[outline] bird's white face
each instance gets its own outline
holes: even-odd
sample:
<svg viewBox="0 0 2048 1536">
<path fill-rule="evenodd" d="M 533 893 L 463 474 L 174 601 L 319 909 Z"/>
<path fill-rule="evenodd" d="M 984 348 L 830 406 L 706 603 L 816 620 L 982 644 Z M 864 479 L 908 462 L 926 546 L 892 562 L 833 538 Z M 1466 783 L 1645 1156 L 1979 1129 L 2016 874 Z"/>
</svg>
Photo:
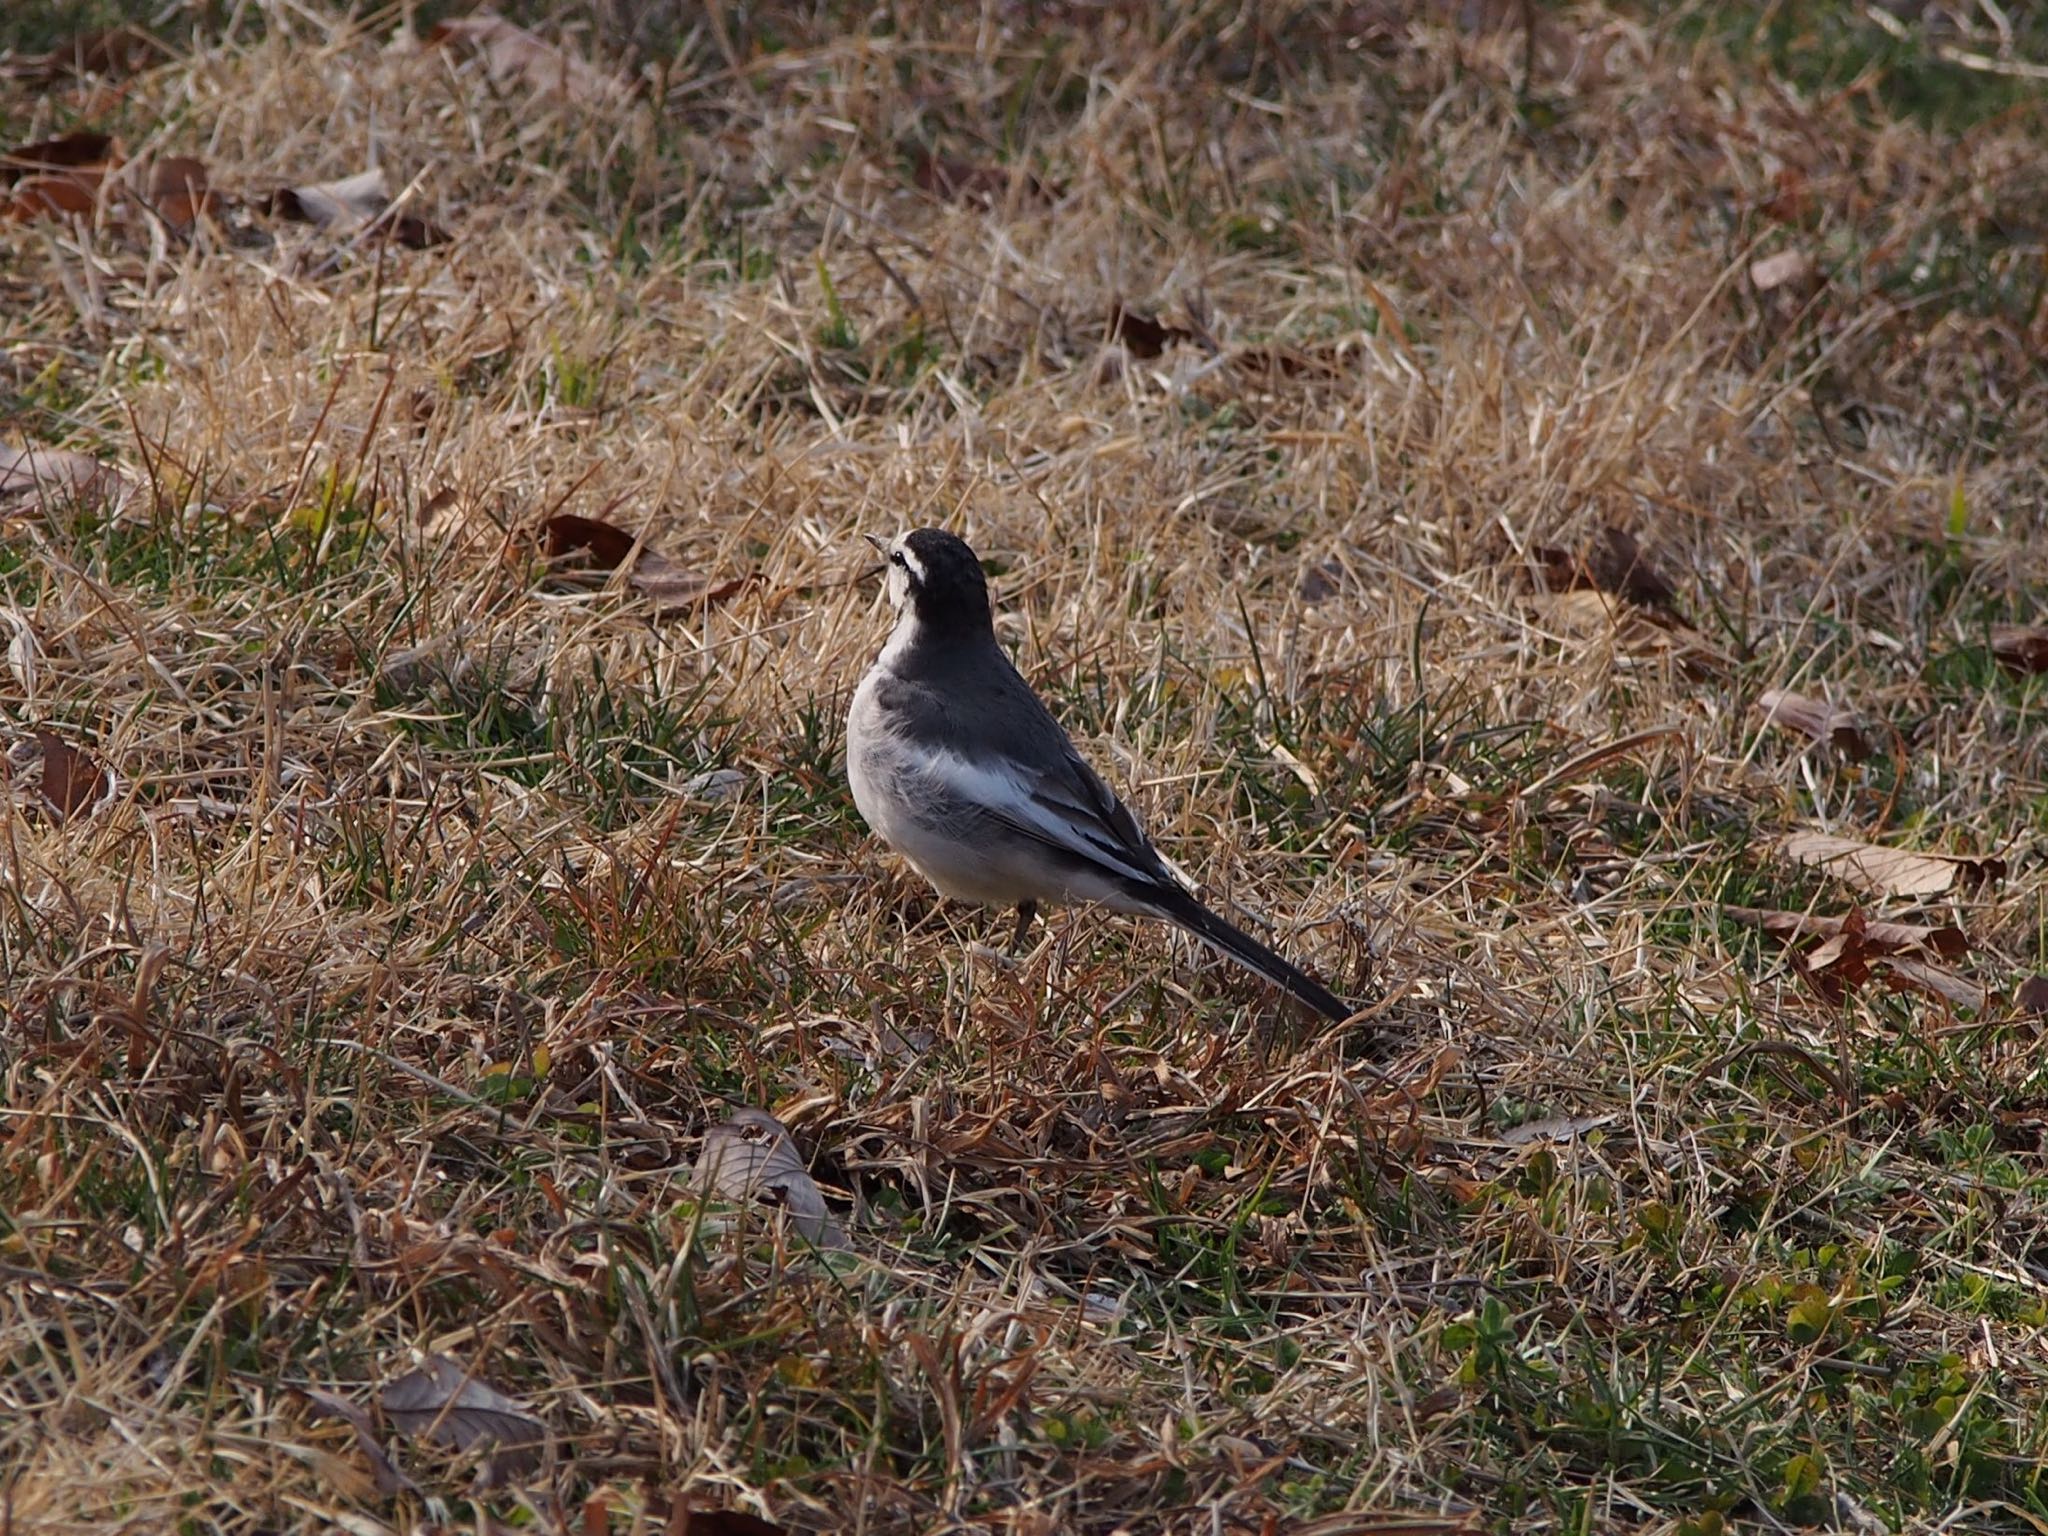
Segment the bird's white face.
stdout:
<svg viewBox="0 0 2048 1536">
<path fill-rule="evenodd" d="M 923 584 L 926 573 L 917 555 L 909 548 L 906 540 L 899 539 L 886 548 L 886 594 L 891 607 L 900 613 L 906 611 L 911 599 L 913 588 Z"/>
</svg>

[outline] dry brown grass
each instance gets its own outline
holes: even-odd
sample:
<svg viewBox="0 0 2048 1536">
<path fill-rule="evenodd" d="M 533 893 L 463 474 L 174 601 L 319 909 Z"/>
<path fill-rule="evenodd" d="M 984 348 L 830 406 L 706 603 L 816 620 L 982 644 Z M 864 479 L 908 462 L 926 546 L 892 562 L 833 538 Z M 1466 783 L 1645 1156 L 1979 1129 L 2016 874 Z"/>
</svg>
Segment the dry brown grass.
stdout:
<svg viewBox="0 0 2048 1536">
<path fill-rule="evenodd" d="M 1932 15 L 1901 45 L 1818 6 L 1780 8 L 1823 40 L 1988 56 L 2002 111 L 1923 96 L 1895 50 L 1848 91 L 1773 75 L 1763 32 L 1598 8 L 1430 7 L 941 6 L 600 10 L 594 36 L 526 17 L 637 92 L 566 100 L 374 16 L 292 3 L 213 17 L 128 79 L 0 81 L 9 144 L 99 126 L 134 160 L 195 155 L 227 201 L 190 227 L 108 190 L 91 216 L 0 224 L 0 389 L 11 445 L 66 446 L 120 467 L 126 491 L 19 492 L 0 524 L 7 819 L 1 854 L 0 1531 L 679 1530 L 685 1499 L 815 1531 L 1948 1530 L 2047 1528 L 2048 1101 L 2024 976 L 2045 969 L 2043 686 L 1993 664 L 1988 631 L 2048 610 L 2042 112 L 1981 13 Z M 1371 1027 L 1319 1033 L 1205 953 L 1117 918 L 1062 913 L 1025 960 L 1003 962 L 864 835 L 838 765 L 844 702 L 884 633 L 859 536 L 929 521 L 962 530 L 989 562 L 1017 658 L 1181 865 L 1375 1010 Z M 393 1433 L 400 1493 L 316 1392 L 364 1403 L 427 1352 L 462 1359 L 549 1424 L 552 1461 L 505 1487 Z M 698 1138 L 739 1104 L 773 1108 L 824 1183 L 849 1246 L 815 1254 L 770 1212 L 708 1221 L 687 1174 Z M 1801 829 L 2006 860 L 2004 881 L 1875 901 L 1774 851 Z M 1855 905 L 1962 929 L 1967 957 L 1841 952 L 1814 974 L 1724 906 L 1845 914 Z M 558 511 L 608 519 L 718 592 L 657 609 L 632 582 L 545 563 L 540 523 Z M 376 165 L 445 245 L 290 223 L 259 200 Z M 1779 687 L 1852 709 L 1869 761 L 1767 726 L 1753 704 Z M 1626 529 L 1675 592 L 1662 607 L 1565 586 L 1580 562 L 1619 586 L 1605 528 Z M 1113 319 L 1124 303 L 1182 330 L 1155 354 Z M 1786 251 L 1821 274 L 1759 290 L 1752 263 Z"/>
</svg>

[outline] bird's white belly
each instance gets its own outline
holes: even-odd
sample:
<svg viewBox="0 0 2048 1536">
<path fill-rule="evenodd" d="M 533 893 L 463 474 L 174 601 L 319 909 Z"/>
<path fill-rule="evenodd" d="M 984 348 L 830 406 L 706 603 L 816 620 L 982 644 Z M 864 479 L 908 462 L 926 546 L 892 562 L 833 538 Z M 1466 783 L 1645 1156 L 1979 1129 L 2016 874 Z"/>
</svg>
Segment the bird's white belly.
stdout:
<svg viewBox="0 0 2048 1536">
<path fill-rule="evenodd" d="M 978 904 L 1008 906 L 1027 901 L 1057 902 L 1078 896 L 1042 860 L 1021 853 L 1011 842 L 995 843 L 972 827 L 949 828 L 933 816 L 932 785 L 913 748 L 887 729 L 869 682 L 862 682 L 849 715 L 847 761 L 849 783 L 858 809 L 873 831 L 945 897 Z"/>
</svg>

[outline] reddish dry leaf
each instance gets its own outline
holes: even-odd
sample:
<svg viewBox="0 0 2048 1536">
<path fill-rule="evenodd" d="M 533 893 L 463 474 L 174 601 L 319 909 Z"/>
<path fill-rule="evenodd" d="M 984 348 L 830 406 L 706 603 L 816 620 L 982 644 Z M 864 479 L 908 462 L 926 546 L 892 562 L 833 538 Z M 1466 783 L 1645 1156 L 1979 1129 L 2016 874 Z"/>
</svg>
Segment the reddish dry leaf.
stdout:
<svg viewBox="0 0 2048 1536">
<path fill-rule="evenodd" d="M 1804 251 L 1788 250 L 1759 259 L 1750 266 L 1749 274 L 1752 285 L 1760 293 L 1791 285 L 1805 288 L 1819 275 L 1815 264 Z"/>
<path fill-rule="evenodd" d="M 36 733 L 42 760 L 41 793 L 60 823 L 91 812 L 111 788 L 111 779 L 89 754 L 71 745 L 49 730 L 39 728 Z"/>
<path fill-rule="evenodd" d="M 426 35 L 427 46 L 441 46 L 461 40 L 479 48 L 491 77 L 502 84 L 522 81 L 535 91 L 558 93 L 566 99 L 586 104 L 623 104 L 632 93 L 622 81 L 601 71 L 558 46 L 488 10 L 438 23 Z"/>
<path fill-rule="evenodd" d="M 148 204 L 166 224 L 182 229 L 194 223 L 201 213 L 212 215 L 219 200 L 209 188 L 208 173 L 204 163 L 193 157 L 171 156 L 155 161 L 150 168 L 147 196 Z"/>
<path fill-rule="evenodd" d="M 2048 627 L 2034 626 L 2001 626 L 1992 630 L 1991 649 L 1996 660 L 2010 671 L 2025 675 L 2037 675 L 2048 673 Z"/>
<path fill-rule="evenodd" d="M 2048 1017 L 2048 975 L 2033 975 L 2022 980 L 2016 989 L 2015 1001 L 2022 1010 Z"/>
<path fill-rule="evenodd" d="M 103 171 L 117 161 L 110 136 L 99 132 L 79 131 L 49 140 L 35 142 L 0 153 L 0 184 L 10 184 L 32 174 L 56 171 L 76 171 L 96 168 Z"/>
<path fill-rule="evenodd" d="M 1803 734 L 1817 744 L 1827 746 L 1846 760 L 1860 761 L 1869 757 L 1873 751 L 1861 723 L 1853 712 L 1788 690 L 1769 690 L 1758 699 L 1756 707 L 1766 716 L 1766 723 Z"/>
<path fill-rule="evenodd" d="M 0 184 L 12 185 L 12 193 L 0 206 L 0 218 L 21 221 L 65 215 L 89 215 L 95 210 L 106 176 L 120 164 L 108 135 L 94 132 L 78 132 L 0 153 Z"/>
<path fill-rule="evenodd" d="M 1162 323 L 1155 317 L 1144 314 L 1120 303 L 1112 310 L 1109 321 L 1109 334 L 1112 340 L 1120 342 L 1133 357 L 1143 359 L 1158 358 L 1168 346 L 1197 340 L 1196 332 L 1186 328 Z"/>
<path fill-rule="evenodd" d="M 1794 862 L 1820 867 L 1845 883 L 1871 894 L 1888 897 L 1925 897 L 1943 894 L 1959 884 L 1967 889 L 1984 882 L 2001 882 L 2007 869 L 2000 859 L 1921 853 L 1817 833 L 1799 833 L 1787 838 L 1782 850 Z"/>
<path fill-rule="evenodd" d="M 917 187 L 935 197 L 993 207 L 1005 200 L 1014 182 L 1021 183 L 1022 195 L 1035 201 L 1052 201 L 1052 195 L 1041 180 L 1029 172 L 1013 173 L 1010 168 L 937 153 L 920 148 L 912 164 L 912 180 Z"/>
<path fill-rule="evenodd" d="M 627 579 L 629 587 L 650 600 L 657 612 L 716 605 L 733 597 L 762 580 L 756 572 L 714 583 L 688 570 L 653 548 L 642 547 Z M 578 551 L 587 553 L 596 569 L 617 570 L 634 548 L 633 536 L 606 522 L 570 514 L 560 514 L 546 520 L 543 526 L 546 554 L 553 559 Z"/>
<path fill-rule="evenodd" d="M 1675 603 L 1676 590 L 1656 568 L 1635 538 L 1621 527 L 1610 525 L 1603 527 L 1590 548 L 1576 556 L 1556 546 L 1536 546 L 1531 552 L 1541 566 L 1545 587 L 1554 592 L 1589 589 L 1615 594 L 1641 606 L 1665 608 Z"/>
<path fill-rule="evenodd" d="M 587 551 L 599 569 L 609 570 L 617 568 L 630 554 L 635 544 L 635 538 L 623 530 L 602 521 L 571 514 L 561 514 L 548 518 L 543 525 L 546 553 L 551 558 L 557 558 L 575 551 Z"/>
<path fill-rule="evenodd" d="M 743 1511 L 727 1509 L 694 1509 L 687 1496 L 679 1493 L 672 1497 L 665 1536 L 790 1536 L 784 1527 Z"/>
<path fill-rule="evenodd" d="M 1954 960 L 1968 952 L 1968 941 L 1961 929 L 1952 925 L 1934 926 L 1865 919 L 1859 909 L 1838 917 L 1791 911 L 1731 906 L 1723 908 L 1725 916 L 1757 927 L 1786 942 L 1809 939 L 1835 940 L 1848 931 L 1857 931 L 1872 949 L 1886 954 L 1920 950 Z"/>
<path fill-rule="evenodd" d="M 380 1394 L 381 1407 L 401 1430 L 462 1454 L 480 1446 L 489 1447 L 483 1474 L 484 1483 L 494 1486 L 537 1469 L 545 1454 L 548 1438 L 545 1424 L 516 1401 L 476 1377 L 451 1357 L 433 1354 L 416 1369 L 387 1384 Z"/>
</svg>

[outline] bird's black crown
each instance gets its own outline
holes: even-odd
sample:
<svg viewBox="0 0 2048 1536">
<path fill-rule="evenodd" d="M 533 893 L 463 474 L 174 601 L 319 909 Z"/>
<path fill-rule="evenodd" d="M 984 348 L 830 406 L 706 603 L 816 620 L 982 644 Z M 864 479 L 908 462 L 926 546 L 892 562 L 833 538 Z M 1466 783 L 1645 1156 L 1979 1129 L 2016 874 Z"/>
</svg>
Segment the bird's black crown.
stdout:
<svg viewBox="0 0 2048 1536">
<path fill-rule="evenodd" d="M 908 533 L 890 556 L 892 564 L 900 563 L 907 577 L 910 599 L 920 622 L 929 630 L 946 634 L 968 634 L 991 631 L 992 619 L 986 575 L 972 549 L 961 538 L 940 529 L 921 528 Z"/>
</svg>

